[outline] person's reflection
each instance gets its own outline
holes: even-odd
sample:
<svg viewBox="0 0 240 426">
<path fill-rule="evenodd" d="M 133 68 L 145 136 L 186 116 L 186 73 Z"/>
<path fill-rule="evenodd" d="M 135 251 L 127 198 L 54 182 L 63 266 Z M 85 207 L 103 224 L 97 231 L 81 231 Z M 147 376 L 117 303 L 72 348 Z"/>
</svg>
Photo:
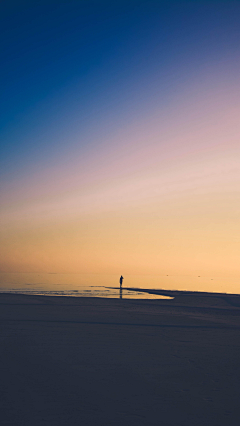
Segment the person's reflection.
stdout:
<svg viewBox="0 0 240 426">
<path fill-rule="evenodd" d="M 122 298 L 122 287 L 120 287 L 120 296 L 119 296 L 121 300 Z"/>
</svg>

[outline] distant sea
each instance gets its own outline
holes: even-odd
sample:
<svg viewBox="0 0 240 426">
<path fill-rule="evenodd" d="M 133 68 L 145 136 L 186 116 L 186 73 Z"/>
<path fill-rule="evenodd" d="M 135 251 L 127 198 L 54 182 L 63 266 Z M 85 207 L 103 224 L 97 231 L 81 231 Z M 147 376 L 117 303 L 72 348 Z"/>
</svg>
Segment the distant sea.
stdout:
<svg viewBox="0 0 240 426">
<path fill-rule="evenodd" d="M 48 273 L 0 273 L 0 292 L 16 293 L 38 295 L 49 295 L 83 297 L 100 297 L 119 298 L 119 275 L 91 274 L 70 274 Z M 124 275 L 122 298 L 154 299 L 159 298 L 159 296 L 151 295 L 137 290 L 133 292 L 125 289 L 127 287 L 139 289 L 155 289 L 176 290 L 199 291 L 230 293 L 240 294 L 240 277 L 220 277 L 200 276 L 148 275 Z"/>
</svg>

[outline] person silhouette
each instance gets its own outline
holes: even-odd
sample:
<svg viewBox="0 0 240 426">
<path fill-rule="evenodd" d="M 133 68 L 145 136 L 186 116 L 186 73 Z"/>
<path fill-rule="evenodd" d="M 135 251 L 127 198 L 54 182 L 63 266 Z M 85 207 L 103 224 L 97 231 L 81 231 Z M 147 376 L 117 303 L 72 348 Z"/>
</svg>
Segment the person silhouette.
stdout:
<svg viewBox="0 0 240 426">
<path fill-rule="evenodd" d="M 122 275 L 121 276 L 119 281 L 120 283 L 120 287 L 122 287 L 122 283 L 123 279 L 124 279 Z"/>
</svg>

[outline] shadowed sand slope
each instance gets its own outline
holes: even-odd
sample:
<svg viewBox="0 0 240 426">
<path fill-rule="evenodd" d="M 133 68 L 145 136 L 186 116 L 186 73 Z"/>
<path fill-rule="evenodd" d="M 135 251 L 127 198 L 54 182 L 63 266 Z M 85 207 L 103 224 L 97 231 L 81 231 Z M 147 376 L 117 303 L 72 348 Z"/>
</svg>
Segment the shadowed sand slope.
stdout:
<svg viewBox="0 0 240 426">
<path fill-rule="evenodd" d="M 1 373 L 1 425 L 28 426 L 98 425 L 103 426 L 118 425 L 136 426 L 161 425 L 167 426 L 238 425 L 240 416 L 239 401 L 240 310 L 238 306 L 238 296 L 231 296 L 231 304 L 225 295 L 194 294 L 176 295 L 174 300 L 127 300 L 33 296 L 6 294 L 0 294 L 0 315 L 1 347 L 0 351 Z"/>
</svg>

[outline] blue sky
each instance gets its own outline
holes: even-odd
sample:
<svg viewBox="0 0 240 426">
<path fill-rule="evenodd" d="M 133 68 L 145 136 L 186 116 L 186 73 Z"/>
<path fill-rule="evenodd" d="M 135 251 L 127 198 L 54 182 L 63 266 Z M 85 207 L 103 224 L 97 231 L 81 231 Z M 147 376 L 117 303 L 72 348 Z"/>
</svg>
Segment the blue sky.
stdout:
<svg viewBox="0 0 240 426">
<path fill-rule="evenodd" d="M 180 274 L 239 274 L 239 201 L 240 181 L 239 163 L 240 69 L 240 1 L 131 1 L 51 1 L 6 1 L 0 3 L 1 59 L 0 127 L 1 223 L 0 229 L 1 245 L 0 271 L 133 273 Z"/>
<path fill-rule="evenodd" d="M 188 84 L 200 68 L 223 59 L 231 61 L 233 56 L 239 47 L 239 17 L 240 7 L 239 2 L 231 1 L 186 1 L 130 1 L 126 2 L 82 1 L 12 2 L 2 2 L 0 27 L 2 33 L 1 54 L 1 130 L 3 170 L 18 170 L 25 169 L 27 164 L 43 162 L 65 153 L 65 139 L 61 140 L 58 134 L 69 133 L 69 127 L 85 132 L 87 127 L 96 126 L 103 120 L 110 121 L 122 117 L 123 121 L 129 116 L 137 114 L 145 108 L 151 110 L 156 104 L 166 106 L 178 89 Z M 75 148 L 73 141 L 73 153 Z"/>
</svg>

